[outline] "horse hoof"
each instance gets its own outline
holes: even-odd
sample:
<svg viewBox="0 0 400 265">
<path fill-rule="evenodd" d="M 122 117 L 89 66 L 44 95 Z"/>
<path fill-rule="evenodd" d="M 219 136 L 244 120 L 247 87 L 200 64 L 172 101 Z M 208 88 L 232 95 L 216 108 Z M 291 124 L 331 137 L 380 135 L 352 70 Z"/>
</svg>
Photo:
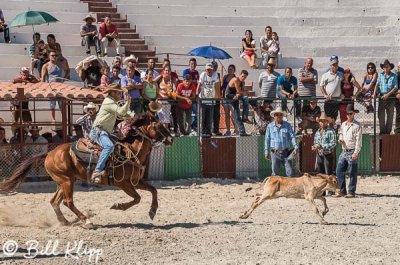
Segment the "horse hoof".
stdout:
<svg viewBox="0 0 400 265">
<path fill-rule="evenodd" d="M 113 205 L 109 208 L 112 209 L 116 210 L 120 209 L 118 204 L 117 203 Z"/>
<path fill-rule="evenodd" d="M 249 217 L 244 214 L 242 214 L 242 215 L 238 217 L 241 219 L 246 219 Z"/>
<path fill-rule="evenodd" d="M 153 220 L 156 214 L 156 212 L 151 210 L 149 212 L 149 216 L 151 220 Z"/>
<path fill-rule="evenodd" d="M 96 226 L 92 223 L 87 223 L 80 226 L 83 228 L 86 229 L 96 229 Z"/>
<path fill-rule="evenodd" d="M 68 221 L 64 221 L 60 223 L 62 227 L 63 226 L 71 226 L 72 224 L 72 223 Z"/>
</svg>

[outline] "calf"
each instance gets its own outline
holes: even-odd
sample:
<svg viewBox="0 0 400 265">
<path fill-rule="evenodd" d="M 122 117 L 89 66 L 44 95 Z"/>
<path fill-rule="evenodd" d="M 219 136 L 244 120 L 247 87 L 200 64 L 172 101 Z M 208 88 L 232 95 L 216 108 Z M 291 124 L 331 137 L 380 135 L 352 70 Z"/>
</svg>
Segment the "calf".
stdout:
<svg viewBox="0 0 400 265">
<path fill-rule="evenodd" d="M 339 188 L 336 176 L 330 176 L 322 174 L 318 174 L 314 177 L 306 173 L 302 177 L 296 178 L 290 178 L 275 176 L 268 177 L 263 181 L 264 189 L 262 194 L 257 194 L 250 208 L 240 216 L 241 219 L 245 219 L 249 217 L 252 212 L 256 208 L 267 199 L 273 199 L 281 197 L 301 199 L 306 199 L 322 224 L 328 223 L 323 218 L 329 210 L 325 198 L 323 194 L 325 190 L 338 192 Z M 315 203 L 314 199 L 320 199 L 324 205 L 324 210 L 321 215 Z"/>
</svg>

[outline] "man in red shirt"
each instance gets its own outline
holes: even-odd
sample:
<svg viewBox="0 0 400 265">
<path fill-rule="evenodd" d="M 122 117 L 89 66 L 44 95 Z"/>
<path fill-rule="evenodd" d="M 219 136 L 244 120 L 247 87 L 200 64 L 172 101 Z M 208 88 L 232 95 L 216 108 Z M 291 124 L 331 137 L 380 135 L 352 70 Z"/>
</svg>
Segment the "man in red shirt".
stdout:
<svg viewBox="0 0 400 265">
<path fill-rule="evenodd" d="M 178 85 L 177 90 L 177 99 L 179 100 L 178 105 L 177 113 L 177 117 L 179 129 L 181 134 L 186 135 L 190 134 L 192 120 L 191 116 L 191 112 L 192 100 L 195 100 L 196 94 L 196 87 L 191 81 L 191 76 L 187 74 L 184 78 L 183 82 Z"/>
<path fill-rule="evenodd" d="M 107 48 L 110 46 L 115 47 L 116 49 L 117 56 L 121 56 L 119 51 L 120 47 L 120 42 L 118 38 L 118 31 L 115 25 L 111 23 L 111 19 L 108 15 L 104 18 L 104 22 L 100 25 L 99 30 L 99 38 L 104 48 L 104 56 L 107 56 Z"/>
</svg>

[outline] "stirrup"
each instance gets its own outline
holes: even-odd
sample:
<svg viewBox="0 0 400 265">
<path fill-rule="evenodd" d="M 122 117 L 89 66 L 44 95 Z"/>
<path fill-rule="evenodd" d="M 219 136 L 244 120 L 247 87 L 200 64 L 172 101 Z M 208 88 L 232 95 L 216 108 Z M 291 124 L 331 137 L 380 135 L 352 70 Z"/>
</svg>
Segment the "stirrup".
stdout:
<svg viewBox="0 0 400 265">
<path fill-rule="evenodd" d="M 90 182 L 96 184 L 100 184 L 101 182 L 101 177 L 99 176 L 95 176 L 97 177 L 91 177 Z"/>
</svg>

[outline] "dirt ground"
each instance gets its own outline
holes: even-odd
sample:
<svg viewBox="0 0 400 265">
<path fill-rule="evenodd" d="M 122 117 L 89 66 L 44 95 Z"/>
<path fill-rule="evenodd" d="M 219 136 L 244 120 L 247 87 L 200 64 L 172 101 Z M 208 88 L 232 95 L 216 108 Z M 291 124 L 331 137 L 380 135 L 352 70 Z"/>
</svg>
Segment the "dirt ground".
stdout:
<svg viewBox="0 0 400 265">
<path fill-rule="evenodd" d="M 256 183 L 250 181 L 216 180 L 199 180 L 168 182 L 155 182 L 159 192 L 159 210 L 153 222 L 149 217 L 150 192 L 138 191 L 142 196 L 141 203 L 124 212 L 109 209 L 113 203 L 130 201 L 129 197 L 121 191 L 107 189 L 75 193 L 75 202 L 77 207 L 91 216 L 91 221 L 99 227 L 95 230 L 87 230 L 80 227 L 59 227 L 49 202 L 52 193 L 30 193 L 20 192 L 15 195 L 0 197 L 0 242 L 2 251 L 0 259 L 4 264 L 87 264 L 97 262 L 103 264 L 399 264 L 400 226 L 400 177 L 370 177 L 359 179 L 357 199 L 349 199 L 328 197 L 329 212 L 326 217 L 330 225 L 320 225 L 304 200 L 280 199 L 265 202 L 246 220 L 239 219 L 240 214 L 249 207 L 255 191 L 245 192 L 247 187 L 256 187 Z M 70 221 L 75 218 L 63 205 L 62 210 Z M 35 257 L 30 260 L 23 256 Z M 83 246 L 77 244 L 82 239 Z M 15 244 L 19 244 L 15 252 Z"/>
</svg>

